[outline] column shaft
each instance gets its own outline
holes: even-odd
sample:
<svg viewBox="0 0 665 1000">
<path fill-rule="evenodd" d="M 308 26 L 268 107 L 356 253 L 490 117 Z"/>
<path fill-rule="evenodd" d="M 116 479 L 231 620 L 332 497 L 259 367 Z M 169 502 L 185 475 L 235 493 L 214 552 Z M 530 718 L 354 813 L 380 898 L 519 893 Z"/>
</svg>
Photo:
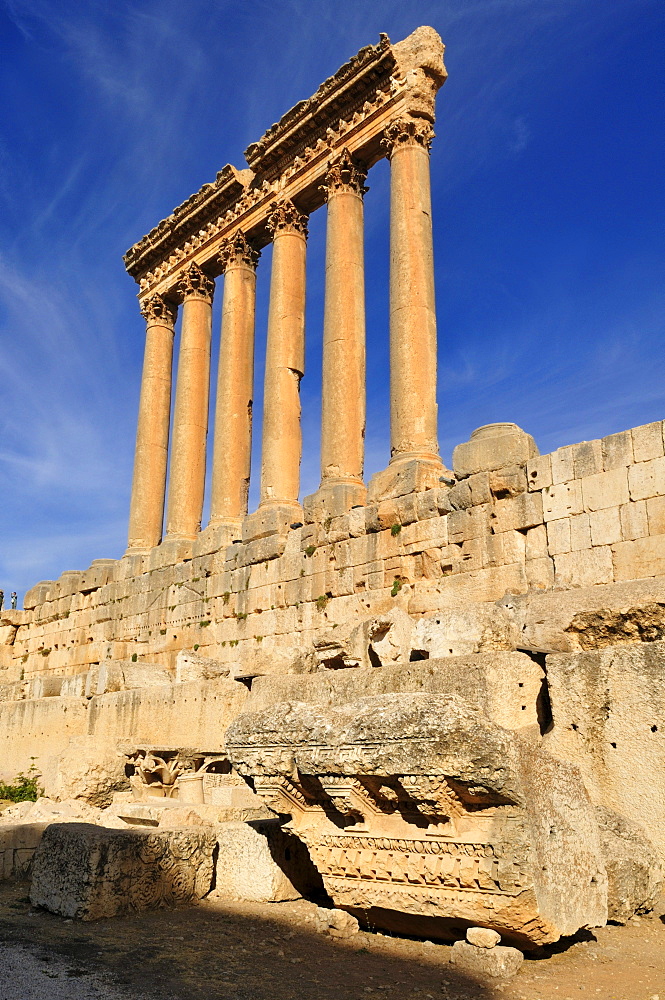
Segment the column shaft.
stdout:
<svg viewBox="0 0 665 1000">
<path fill-rule="evenodd" d="M 210 524 L 237 524 L 247 512 L 251 459 L 256 279 L 255 267 L 259 254 L 251 247 L 242 234 L 238 234 L 221 252 L 221 260 L 225 275 L 222 310 L 222 319 L 214 437 Z"/>
<path fill-rule="evenodd" d="M 176 308 L 159 296 L 154 296 L 141 308 L 147 322 L 143 372 L 139 408 L 133 480 L 130 511 L 128 545 L 130 550 L 149 549 L 161 541 L 165 497 L 171 397 L 172 362 L 175 312 Z"/>
<path fill-rule="evenodd" d="M 209 395 L 212 298 L 213 283 L 194 264 L 180 286 L 184 301 L 173 426 L 167 521 L 167 535 L 172 538 L 193 538 L 200 529 L 204 496 Z"/>
<path fill-rule="evenodd" d="M 270 218 L 274 241 L 269 308 L 264 392 L 261 491 L 261 506 L 277 503 L 298 506 L 302 440 L 300 421 L 300 381 L 304 373 L 306 218 L 300 214 L 289 201 L 277 207 Z"/>
<path fill-rule="evenodd" d="M 437 378 L 437 349 L 430 183 L 429 146 L 432 135 L 431 124 L 421 119 L 396 122 L 386 130 L 390 148 L 391 174 L 390 269 L 390 378 L 391 400 L 391 461 L 406 457 L 438 460 L 436 384 Z"/>
<path fill-rule="evenodd" d="M 325 303 L 323 345 L 321 459 L 322 486 L 327 480 L 362 483 L 363 471 L 366 397 L 365 382 L 365 326 L 363 196 L 366 171 L 353 162 L 346 149 L 339 160 L 330 167 L 326 179 L 328 188 Z"/>
</svg>

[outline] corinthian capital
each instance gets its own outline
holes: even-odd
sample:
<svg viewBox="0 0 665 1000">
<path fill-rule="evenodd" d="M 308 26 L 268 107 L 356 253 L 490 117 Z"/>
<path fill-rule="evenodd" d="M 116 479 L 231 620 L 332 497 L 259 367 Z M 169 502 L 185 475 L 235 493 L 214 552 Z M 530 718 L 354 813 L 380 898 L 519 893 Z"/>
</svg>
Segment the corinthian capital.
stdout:
<svg viewBox="0 0 665 1000">
<path fill-rule="evenodd" d="M 421 118 L 400 117 L 389 124 L 385 130 L 381 145 L 390 159 L 395 150 L 403 146 L 419 146 L 429 151 L 434 135 L 432 124 L 425 119 Z"/>
<path fill-rule="evenodd" d="M 260 251 L 253 246 L 243 232 L 239 230 L 231 237 L 222 243 L 218 258 L 219 265 L 223 273 L 231 266 L 245 265 L 255 270 L 260 256 Z"/>
<path fill-rule="evenodd" d="M 149 298 L 142 301 L 139 308 L 142 315 L 148 324 L 158 324 L 172 328 L 174 327 L 177 314 L 177 306 L 159 294 L 155 294 Z"/>
<path fill-rule="evenodd" d="M 308 217 L 299 212 L 291 200 L 284 200 L 276 205 L 268 218 L 267 226 L 273 238 L 277 235 L 286 232 L 296 233 L 302 235 L 306 238 L 308 234 Z"/>
<path fill-rule="evenodd" d="M 367 168 L 351 156 L 349 150 L 345 147 L 339 157 L 335 160 L 330 162 L 325 177 L 325 184 L 323 189 L 328 197 L 334 193 L 354 193 L 361 196 L 368 190 L 364 183 L 367 176 Z"/>
<path fill-rule="evenodd" d="M 196 264 L 192 264 L 182 276 L 178 282 L 177 287 L 179 295 L 184 299 L 194 297 L 203 299 L 212 304 L 215 286 L 214 280 L 204 273 Z"/>
</svg>

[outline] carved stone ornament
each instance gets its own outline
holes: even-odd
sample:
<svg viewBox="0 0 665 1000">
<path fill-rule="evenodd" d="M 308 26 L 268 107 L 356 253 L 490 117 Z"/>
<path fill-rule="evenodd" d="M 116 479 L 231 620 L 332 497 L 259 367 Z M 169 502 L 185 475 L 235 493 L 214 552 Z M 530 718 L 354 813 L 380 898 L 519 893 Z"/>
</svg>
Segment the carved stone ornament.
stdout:
<svg viewBox="0 0 665 1000">
<path fill-rule="evenodd" d="M 267 226 L 273 238 L 280 233 L 286 232 L 297 233 L 307 238 L 308 232 L 308 217 L 300 212 L 290 199 L 277 204 L 268 218 Z"/>
<path fill-rule="evenodd" d="M 185 299 L 192 297 L 202 298 L 211 303 L 213 299 L 215 287 L 215 281 L 204 273 L 196 264 L 192 264 L 183 275 L 178 282 L 178 291 L 181 297 Z"/>
<path fill-rule="evenodd" d="M 259 250 L 255 248 L 242 231 L 238 231 L 233 236 L 222 243 L 218 259 L 219 265 L 223 273 L 230 267 L 234 265 L 245 265 L 255 270 L 261 254 Z"/>
<path fill-rule="evenodd" d="M 171 327 L 174 326 L 177 314 L 177 306 L 160 295 L 156 294 L 140 303 L 140 310 L 142 315 L 148 324 L 159 324 Z"/>
<path fill-rule="evenodd" d="M 367 168 L 353 157 L 345 146 L 340 156 L 329 164 L 325 179 L 325 185 L 322 189 L 328 195 L 339 192 L 354 193 L 361 196 L 368 190 L 364 182 L 367 176 Z"/>
<path fill-rule="evenodd" d="M 423 118 L 415 118 L 400 117 L 392 122 L 386 127 L 381 145 L 390 159 L 396 148 L 404 146 L 420 146 L 429 151 L 435 134 L 431 123 Z"/>
</svg>

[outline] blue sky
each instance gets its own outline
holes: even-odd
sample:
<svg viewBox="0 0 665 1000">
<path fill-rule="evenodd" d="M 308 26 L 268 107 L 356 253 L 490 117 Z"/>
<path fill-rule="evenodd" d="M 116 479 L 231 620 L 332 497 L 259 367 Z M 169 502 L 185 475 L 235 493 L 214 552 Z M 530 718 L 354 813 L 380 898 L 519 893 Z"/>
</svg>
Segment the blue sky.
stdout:
<svg viewBox="0 0 665 1000">
<path fill-rule="evenodd" d="M 120 260 L 125 250 L 228 162 L 243 167 L 243 149 L 359 49 L 386 31 L 395 42 L 426 22 L 444 37 L 449 79 L 439 96 L 432 169 L 439 348 L 439 417 L 442 454 L 449 463 L 453 446 L 483 423 L 512 419 L 534 435 L 542 452 L 665 417 L 664 154 L 665 6 L 661 0 L 290 0 L 0 0 L 0 379 L 0 587 L 8 592 L 124 552 L 144 333 L 134 286 Z M 368 360 L 367 475 L 386 465 L 389 457 L 387 380 L 388 168 L 384 161 L 370 172 L 366 209 Z M 303 494 L 317 486 L 325 209 L 310 219 L 307 372 L 302 385 L 304 431 Z M 257 496 L 262 378 L 270 252 L 259 264 L 254 502 Z M 215 303 L 214 380 L 222 282 Z"/>
</svg>

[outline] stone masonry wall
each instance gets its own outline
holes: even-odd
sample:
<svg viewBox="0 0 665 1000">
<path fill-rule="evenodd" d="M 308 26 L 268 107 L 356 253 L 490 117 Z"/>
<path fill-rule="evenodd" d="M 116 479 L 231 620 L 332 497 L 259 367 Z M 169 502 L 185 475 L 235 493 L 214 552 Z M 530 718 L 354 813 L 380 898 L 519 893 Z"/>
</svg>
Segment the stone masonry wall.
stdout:
<svg viewBox="0 0 665 1000">
<path fill-rule="evenodd" d="M 50 691 L 44 677 L 77 675 L 108 659 L 156 663 L 173 670 L 177 651 L 190 648 L 229 664 L 238 675 L 250 661 L 252 673 L 289 669 L 299 650 L 324 630 L 398 606 L 415 616 L 434 612 L 457 600 L 496 601 L 509 594 L 578 588 L 665 575 L 665 451 L 662 421 L 562 449 L 538 457 L 532 439 L 513 425 L 493 425 L 501 430 L 483 429 L 480 451 L 473 439 L 455 450 L 455 485 L 390 497 L 331 519 L 305 505 L 305 524 L 243 542 L 211 552 L 195 541 L 192 558 L 170 566 L 160 545 L 147 556 L 127 556 L 119 560 L 97 560 L 84 572 L 64 572 L 58 581 L 38 584 L 26 595 L 25 610 L 0 613 L 0 700 L 60 694 L 59 683 Z"/>
</svg>

